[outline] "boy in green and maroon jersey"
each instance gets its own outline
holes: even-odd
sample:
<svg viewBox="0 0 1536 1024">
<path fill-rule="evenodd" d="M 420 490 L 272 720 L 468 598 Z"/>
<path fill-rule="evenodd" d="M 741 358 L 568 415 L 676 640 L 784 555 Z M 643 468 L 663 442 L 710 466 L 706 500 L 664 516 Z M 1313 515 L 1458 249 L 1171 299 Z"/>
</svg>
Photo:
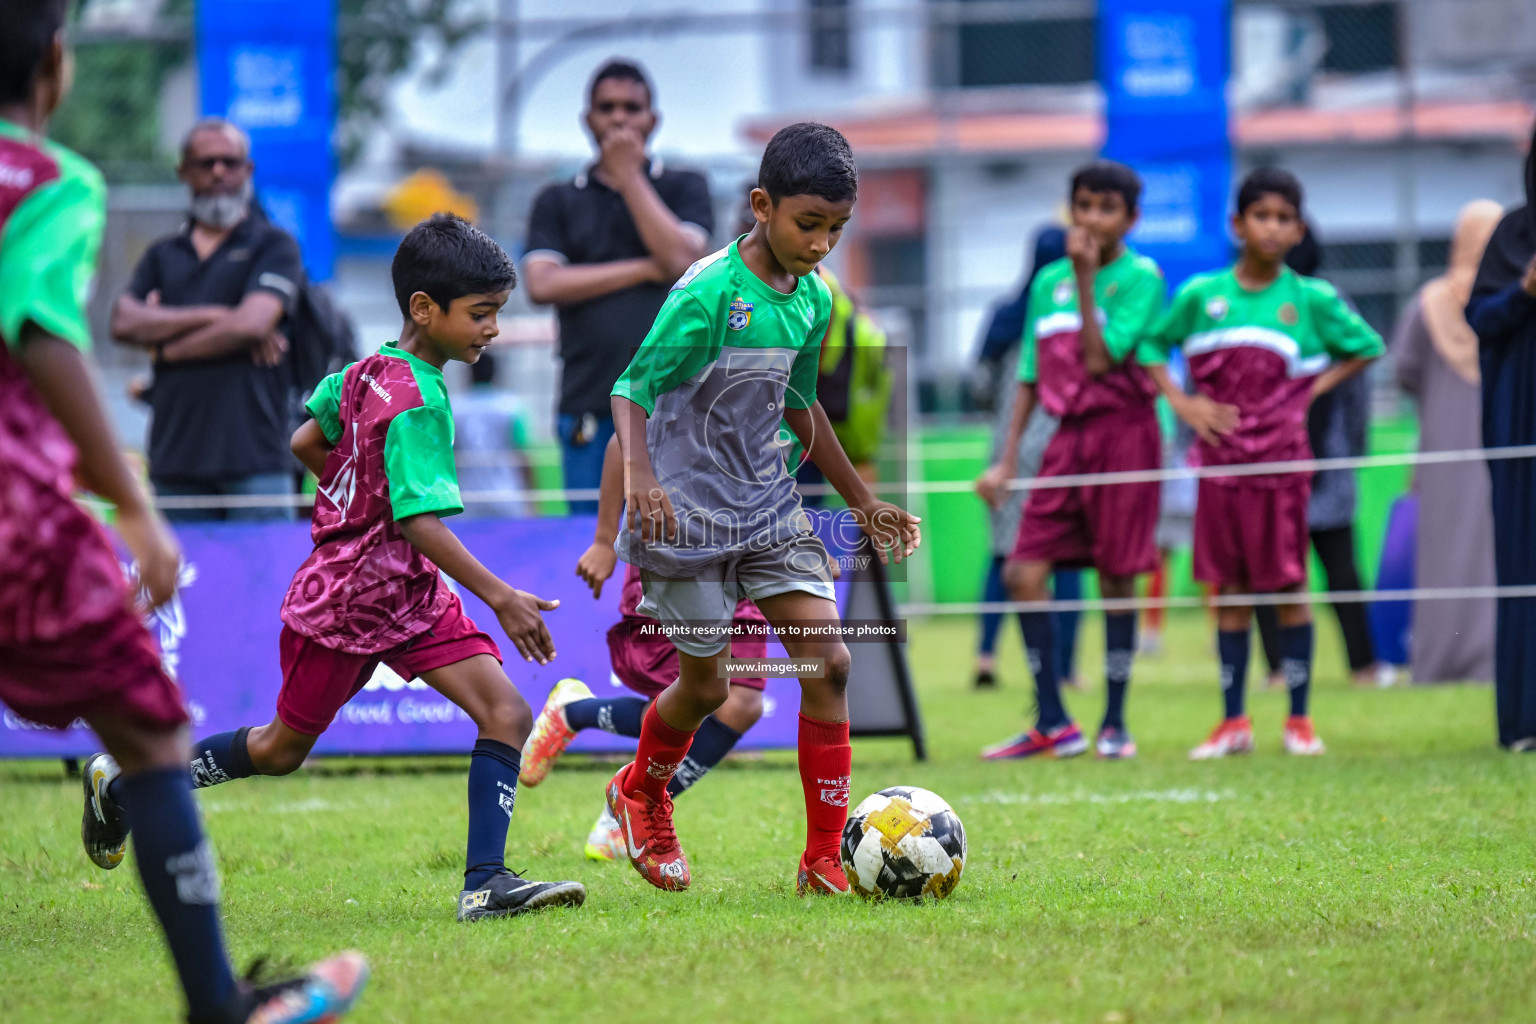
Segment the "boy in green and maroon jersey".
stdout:
<svg viewBox="0 0 1536 1024">
<path fill-rule="evenodd" d="M 1067 238 L 1067 256 L 1044 266 L 1031 285 L 1019 367 L 1019 390 L 1009 434 L 999 459 L 977 482 L 978 492 L 995 507 L 1001 502 L 1022 435 L 1037 401 L 1061 421 L 1042 458 L 1039 477 L 1158 469 L 1162 444 L 1154 406 L 1156 389 L 1135 358 L 1138 347 L 1162 310 L 1166 288 L 1157 264 L 1126 246 L 1123 238 L 1136 225 L 1141 182 L 1131 167 L 1099 160 L 1076 171 L 1070 185 L 1072 227 Z M 1136 575 L 1156 569 L 1155 531 L 1159 508 L 1159 483 L 1153 482 L 1034 489 L 1029 495 L 1006 573 L 1010 594 L 1017 601 L 1046 601 L 1048 577 L 1055 567 L 1095 567 L 1105 597 L 1131 598 Z M 1052 620 L 1047 613 L 1026 612 L 1019 615 L 1038 696 L 1035 727 L 982 751 L 985 759 L 1074 756 L 1087 750 L 1086 740 L 1063 706 L 1056 676 Z M 1133 758 L 1137 748 L 1124 723 L 1124 704 L 1135 648 L 1135 612 L 1106 613 L 1106 709 L 1096 742 L 1098 756 L 1108 759 Z"/>
<path fill-rule="evenodd" d="M 236 1024 L 337 1018 L 351 1006 L 367 979 L 367 963 L 356 953 L 333 957 L 295 978 L 256 987 L 235 978 L 223 942 L 216 861 L 201 827 L 185 769 L 188 746 L 187 717 L 180 690 L 165 672 L 152 640 L 133 607 L 114 549 L 94 519 L 72 498 L 77 480 L 117 508 L 117 531 L 137 563 L 144 604 L 157 606 L 172 597 L 180 551 L 119 453 L 89 368 L 90 335 L 84 305 L 95 270 L 105 216 L 105 185 L 99 172 L 82 157 L 45 139 L 46 124 L 68 89 L 70 57 L 63 41 L 66 0 L 9 0 L 0 6 L 0 701 L 25 719 L 59 729 L 82 717 L 112 753 L 93 756 L 85 765 L 82 840 L 89 855 L 106 868 L 124 860 L 124 844 L 104 840 L 130 819 L 139 829 L 135 864 L 181 980 L 190 1024 Z M 108 809 L 94 797 L 116 775 L 122 804 Z M 130 1015 L 151 1014 L 140 992 L 126 992 L 120 1000 Z"/>
<path fill-rule="evenodd" d="M 1301 185 L 1291 173 L 1273 168 L 1261 168 L 1248 175 L 1239 188 L 1233 228 L 1243 247 L 1238 262 L 1229 269 L 1198 275 L 1180 287 L 1165 318 L 1148 339 L 1141 357 L 1176 411 L 1199 435 L 1192 462 L 1207 467 L 1310 459 L 1306 414 L 1312 400 L 1353 376 L 1384 351 L 1382 340 L 1325 280 L 1298 276 L 1285 265 L 1286 254 L 1304 237 Z M 1301 592 L 1307 582 L 1309 473 L 1204 478 L 1200 481 L 1195 523 L 1194 574 L 1224 594 Z M 1222 607 L 1218 614 L 1218 647 L 1225 707 L 1223 722 L 1190 755 L 1192 759 L 1217 758 L 1253 749 L 1252 725 L 1244 709 L 1244 686 L 1248 663 L 1251 607 Z M 1302 756 L 1324 752 L 1308 713 L 1313 634 L 1310 606 L 1299 601 L 1280 606 L 1282 668 L 1290 691 L 1290 715 L 1284 727 L 1285 750 Z M 1196 391 L 1191 397 L 1173 384 L 1163 364 L 1174 347 L 1182 347 Z"/>
<path fill-rule="evenodd" d="M 315 549 L 296 573 L 282 606 L 280 648 L 283 682 L 272 722 L 206 737 L 194 744 L 191 771 L 194 786 L 205 787 L 255 775 L 286 775 L 298 769 L 342 706 L 365 686 L 381 662 L 405 678 L 418 677 L 463 709 L 479 730 L 470 758 L 465 880 L 457 902 L 459 921 L 508 916 L 545 907 L 581 904 L 586 890 L 578 882 L 539 882 L 520 878 L 504 866 L 506 837 L 515 802 L 520 753 L 532 723 L 531 711 L 502 668 L 499 648 L 468 616 L 442 577 L 447 574 L 488 605 L 524 659 L 548 663 L 556 652 L 540 613 L 558 605 L 512 587 L 482 566 L 440 519 L 462 511 L 452 450 L 454 424 L 441 368 L 449 361 L 473 363 L 498 334 L 497 315 L 516 282 L 511 260 L 493 240 L 458 217 L 441 213 L 414 227 L 401 242 L 390 271 L 404 322 L 400 339 L 322 381 L 306 406 L 312 417 L 292 436 L 293 453 L 319 478 L 312 527 Z"/>
</svg>

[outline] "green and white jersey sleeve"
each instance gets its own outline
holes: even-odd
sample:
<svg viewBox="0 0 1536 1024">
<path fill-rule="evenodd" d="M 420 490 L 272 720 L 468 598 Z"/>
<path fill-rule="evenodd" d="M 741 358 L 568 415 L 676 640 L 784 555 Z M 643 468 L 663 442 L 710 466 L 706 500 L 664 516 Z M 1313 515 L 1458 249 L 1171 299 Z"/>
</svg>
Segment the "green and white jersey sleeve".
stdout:
<svg viewBox="0 0 1536 1024">
<path fill-rule="evenodd" d="M 305 404 L 306 411 L 315 419 L 328 443 L 335 446 L 341 435 L 340 414 L 340 402 L 345 374 L 344 370 L 329 375 L 321 381 Z"/>
<path fill-rule="evenodd" d="M 798 534 L 807 527 L 792 480 L 785 467 L 780 423 L 786 409 L 806 409 L 813 405 L 821 342 L 831 317 L 832 295 L 815 273 L 800 279 L 788 295 L 769 287 L 741 261 L 736 242 L 700 261 L 677 283 L 640 349 L 611 392 L 647 409 L 647 446 L 654 471 L 680 519 L 676 542 L 644 544 L 627 530 L 621 533 L 617 550 L 625 560 L 665 575 L 692 575 L 747 545 Z"/>
<path fill-rule="evenodd" d="M 721 340 L 713 329 L 709 314 L 697 297 L 684 289 L 676 288 L 669 295 L 635 357 L 615 384 L 610 394 L 628 399 L 645 409 L 648 416 L 654 412 L 657 398 L 682 384 L 718 358 Z"/>
<path fill-rule="evenodd" d="M 1383 354 L 1385 350 L 1383 339 L 1343 298 L 1332 283 L 1314 278 L 1300 278 L 1311 312 L 1311 319 L 1320 347 L 1335 359 L 1374 358 Z"/>
<path fill-rule="evenodd" d="M 105 219 L 105 185 L 99 172 L 87 160 L 60 146 L 45 142 L 39 153 L 54 162 L 55 177 L 30 190 L 7 217 L 0 217 L 0 335 L 11 348 L 19 347 L 22 327 L 29 322 L 87 352 L 92 346 L 85 308 L 95 272 Z M 14 136 L 20 129 L 1 121 L 0 135 Z"/>
<path fill-rule="evenodd" d="M 457 514 L 463 510 L 453 453 L 453 418 L 448 410 L 430 404 L 403 411 L 392 419 L 386 437 L 384 462 L 389 483 L 389 500 L 395 520 L 429 512 L 445 515 Z"/>
</svg>

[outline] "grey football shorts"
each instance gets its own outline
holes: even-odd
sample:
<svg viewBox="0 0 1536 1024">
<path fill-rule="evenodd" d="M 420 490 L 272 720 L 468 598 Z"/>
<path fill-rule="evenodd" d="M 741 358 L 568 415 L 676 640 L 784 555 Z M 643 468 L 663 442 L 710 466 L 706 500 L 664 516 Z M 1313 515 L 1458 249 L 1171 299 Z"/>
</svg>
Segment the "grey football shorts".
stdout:
<svg viewBox="0 0 1536 1024">
<path fill-rule="evenodd" d="M 814 535 L 804 535 L 773 547 L 740 551 L 694 576 L 677 578 L 662 576 L 645 569 L 640 570 L 643 596 L 636 612 L 659 620 L 676 649 L 699 658 L 716 655 L 728 646 L 738 603 L 743 597 L 755 601 L 798 590 L 836 603 L 826 549 Z"/>
</svg>

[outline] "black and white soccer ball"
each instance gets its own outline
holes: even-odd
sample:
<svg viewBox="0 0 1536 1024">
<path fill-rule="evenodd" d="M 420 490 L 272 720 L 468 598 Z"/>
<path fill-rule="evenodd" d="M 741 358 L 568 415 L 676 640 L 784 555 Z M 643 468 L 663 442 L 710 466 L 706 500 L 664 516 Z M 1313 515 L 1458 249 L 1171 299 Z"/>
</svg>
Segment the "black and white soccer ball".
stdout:
<svg viewBox="0 0 1536 1024">
<path fill-rule="evenodd" d="M 841 862 L 853 890 L 864 897 L 921 900 L 925 898 L 942 899 L 954 890 L 961 876 L 967 855 L 966 833 L 958 816 L 944 800 L 926 789 L 899 786 L 881 790 L 857 804 L 844 827 L 841 844 Z"/>
</svg>

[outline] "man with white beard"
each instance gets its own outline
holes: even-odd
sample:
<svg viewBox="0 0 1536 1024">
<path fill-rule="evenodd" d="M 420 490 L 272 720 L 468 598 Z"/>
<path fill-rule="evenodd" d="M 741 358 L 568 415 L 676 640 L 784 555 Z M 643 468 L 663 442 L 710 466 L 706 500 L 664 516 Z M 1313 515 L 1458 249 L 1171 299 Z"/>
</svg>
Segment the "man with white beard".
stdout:
<svg viewBox="0 0 1536 1024">
<path fill-rule="evenodd" d="M 112 309 L 111 332 L 115 340 L 152 351 L 155 376 L 147 396 L 153 414 L 147 450 L 151 480 L 160 496 L 285 495 L 294 491 L 294 467 L 289 449 L 289 405 L 294 383 L 283 329 L 306 283 L 299 249 L 292 237 L 269 221 L 254 202 L 248 138 L 241 129 L 224 119 L 208 118 L 195 124 L 184 140 L 178 175 L 189 191 L 188 221 L 180 231 L 153 242 L 137 265 L 129 285 Z M 168 510 L 167 518 L 178 521 L 289 519 L 293 508 L 278 504 L 263 507 Z"/>
</svg>

